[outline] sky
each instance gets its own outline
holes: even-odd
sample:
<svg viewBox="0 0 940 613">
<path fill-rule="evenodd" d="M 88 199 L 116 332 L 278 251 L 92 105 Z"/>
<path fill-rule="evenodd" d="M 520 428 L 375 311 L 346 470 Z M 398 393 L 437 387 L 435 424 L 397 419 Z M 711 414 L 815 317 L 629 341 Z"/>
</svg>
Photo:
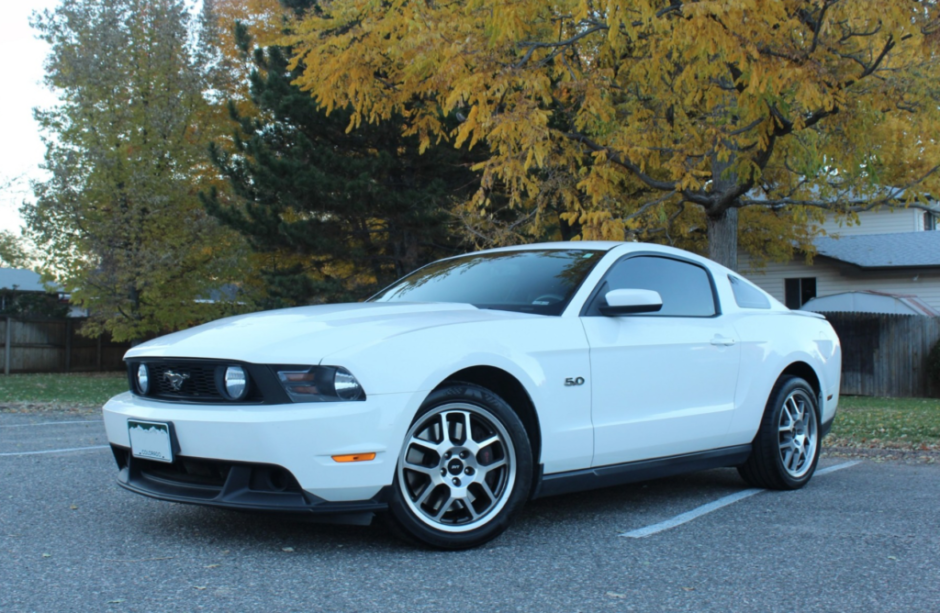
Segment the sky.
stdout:
<svg viewBox="0 0 940 613">
<path fill-rule="evenodd" d="M 22 177 L 13 190 L 0 191 L 0 229 L 18 232 L 22 222 L 18 212 L 19 204 L 31 195 L 28 180 L 45 176 L 38 166 L 42 165 L 44 149 L 37 126 L 32 117 L 32 107 L 47 107 L 54 104 L 56 97 L 42 85 L 43 63 L 49 49 L 45 43 L 35 38 L 29 19 L 32 11 L 55 7 L 57 0 L 4 0 L 0 6 L 0 57 L 6 58 L 2 79 L 2 94 L 0 98 L 0 115 L 3 119 L 3 140 L 4 146 L 0 147 L 0 186 L 17 177 Z"/>
</svg>

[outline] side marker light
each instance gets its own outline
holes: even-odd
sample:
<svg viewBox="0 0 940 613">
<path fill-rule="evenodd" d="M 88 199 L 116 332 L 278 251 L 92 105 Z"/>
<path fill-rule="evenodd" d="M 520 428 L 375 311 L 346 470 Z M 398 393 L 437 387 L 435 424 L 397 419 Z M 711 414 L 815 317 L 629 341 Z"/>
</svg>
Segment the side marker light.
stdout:
<svg viewBox="0 0 940 613">
<path fill-rule="evenodd" d="M 373 452 L 369 453 L 354 454 L 338 455 L 333 455 L 332 459 L 337 462 L 342 463 L 370 461 L 375 459 L 376 453 Z"/>
</svg>

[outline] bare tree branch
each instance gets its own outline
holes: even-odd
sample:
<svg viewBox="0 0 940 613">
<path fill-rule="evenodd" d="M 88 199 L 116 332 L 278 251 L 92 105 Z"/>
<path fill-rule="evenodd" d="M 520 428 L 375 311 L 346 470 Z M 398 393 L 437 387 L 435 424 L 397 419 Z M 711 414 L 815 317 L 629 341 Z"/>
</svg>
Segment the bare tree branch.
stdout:
<svg viewBox="0 0 940 613">
<path fill-rule="evenodd" d="M 896 205 L 902 202 L 904 192 L 921 183 L 939 170 L 940 165 L 936 165 L 921 177 L 904 186 L 891 189 L 889 193 L 881 197 L 873 199 L 867 199 L 861 198 L 820 200 L 784 198 L 760 200 L 754 199 L 740 199 L 732 205 L 737 208 L 748 206 L 763 206 L 777 209 L 787 206 L 803 206 L 833 210 L 837 209 L 849 212 L 861 212 L 887 205 Z M 909 207 L 926 211 L 936 212 L 936 208 L 914 202 L 904 204 Z"/>
<path fill-rule="evenodd" d="M 839 0 L 834 0 L 831 2 L 828 1 L 824 3 L 819 16 L 816 21 L 814 32 L 813 40 L 810 48 L 806 54 L 806 58 L 813 54 L 817 48 L 819 39 L 819 35 L 822 29 L 823 24 L 825 20 L 826 13 L 830 7 Z"/>
<path fill-rule="evenodd" d="M 560 48 L 569 47 L 579 40 L 595 32 L 609 29 L 606 25 L 598 24 L 566 40 L 554 42 L 537 42 L 533 41 L 516 43 L 519 48 L 528 48 L 528 50 L 520 61 L 516 64 L 515 68 L 520 68 L 526 64 L 531 58 L 535 50 L 542 48 L 550 48 L 556 51 Z"/>
<path fill-rule="evenodd" d="M 742 208 L 746 206 L 764 206 L 776 210 L 789 206 L 803 206 L 828 210 L 836 210 L 836 205 L 843 203 L 850 204 L 846 207 L 839 207 L 838 210 L 853 213 L 868 211 L 881 206 L 897 205 L 900 201 L 896 198 L 885 197 L 870 201 L 861 199 L 845 201 L 832 200 L 828 201 L 822 200 L 803 200 L 787 198 L 771 200 L 763 200 L 741 199 L 735 204 L 735 208 Z M 909 203 L 906 207 L 932 212 L 937 212 L 936 208 L 918 203 Z"/>
<path fill-rule="evenodd" d="M 677 191 L 671 191 L 658 198 L 643 205 L 634 212 L 629 215 L 622 218 L 624 220 L 631 220 L 639 217 L 651 208 L 665 202 L 677 194 Z"/>
<path fill-rule="evenodd" d="M 621 166 L 629 170 L 644 183 L 650 187 L 662 191 L 674 191 L 678 188 L 676 183 L 656 180 L 644 173 L 639 166 L 627 159 L 618 152 L 598 144 L 583 134 L 575 132 L 563 133 L 568 138 L 580 142 L 593 152 L 604 152 L 608 159 Z"/>
<path fill-rule="evenodd" d="M 872 74 L 883 61 L 886 56 L 896 45 L 894 37 L 889 35 L 888 39 L 879 55 L 875 60 L 857 79 L 851 80 L 842 87 L 848 87 L 852 84 Z"/>
</svg>

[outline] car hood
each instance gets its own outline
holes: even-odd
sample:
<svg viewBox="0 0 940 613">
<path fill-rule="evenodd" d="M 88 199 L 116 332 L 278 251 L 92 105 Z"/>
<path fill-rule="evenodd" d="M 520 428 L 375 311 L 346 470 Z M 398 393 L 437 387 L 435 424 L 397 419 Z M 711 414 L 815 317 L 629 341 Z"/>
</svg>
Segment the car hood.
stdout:
<svg viewBox="0 0 940 613">
<path fill-rule="evenodd" d="M 505 311 L 480 309 L 468 304 L 440 303 L 354 303 L 301 307 L 262 312 L 222 319 L 155 339 L 137 346 L 128 351 L 124 358 L 159 357 L 222 359 L 271 364 L 318 364 L 327 355 L 359 346 L 369 346 L 391 337 L 433 327 L 498 320 L 540 318 L 544 316 Z"/>
</svg>

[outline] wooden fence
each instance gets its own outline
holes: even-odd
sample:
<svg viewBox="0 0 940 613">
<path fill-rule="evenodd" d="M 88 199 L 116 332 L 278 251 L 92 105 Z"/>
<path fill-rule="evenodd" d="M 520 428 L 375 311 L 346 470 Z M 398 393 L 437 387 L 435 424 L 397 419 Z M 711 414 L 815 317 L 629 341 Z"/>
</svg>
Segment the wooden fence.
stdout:
<svg viewBox="0 0 940 613">
<path fill-rule="evenodd" d="M 897 397 L 940 397 L 940 387 L 932 382 L 926 368 L 928 353 L 940 337 L 940 319 L 921 316 L 856 313 L 825 313 L 842 343 L 842 371 L 841 394 L 850 395 Z"/>
<path fill-rule="evenodd" d="M 79 334 L 84 319 L 26 319 L 2 318 L 0 322 L 0 339 L 4 340 L 3 350 L 0 354 L 0 367 L 3 373 L 72 372 L 111 371 L 123 369 L 123 355 L 130 348 L 128 343 L 115 343 L 106 335 L 95 338 L 89 338 Z"/>
</svg>

